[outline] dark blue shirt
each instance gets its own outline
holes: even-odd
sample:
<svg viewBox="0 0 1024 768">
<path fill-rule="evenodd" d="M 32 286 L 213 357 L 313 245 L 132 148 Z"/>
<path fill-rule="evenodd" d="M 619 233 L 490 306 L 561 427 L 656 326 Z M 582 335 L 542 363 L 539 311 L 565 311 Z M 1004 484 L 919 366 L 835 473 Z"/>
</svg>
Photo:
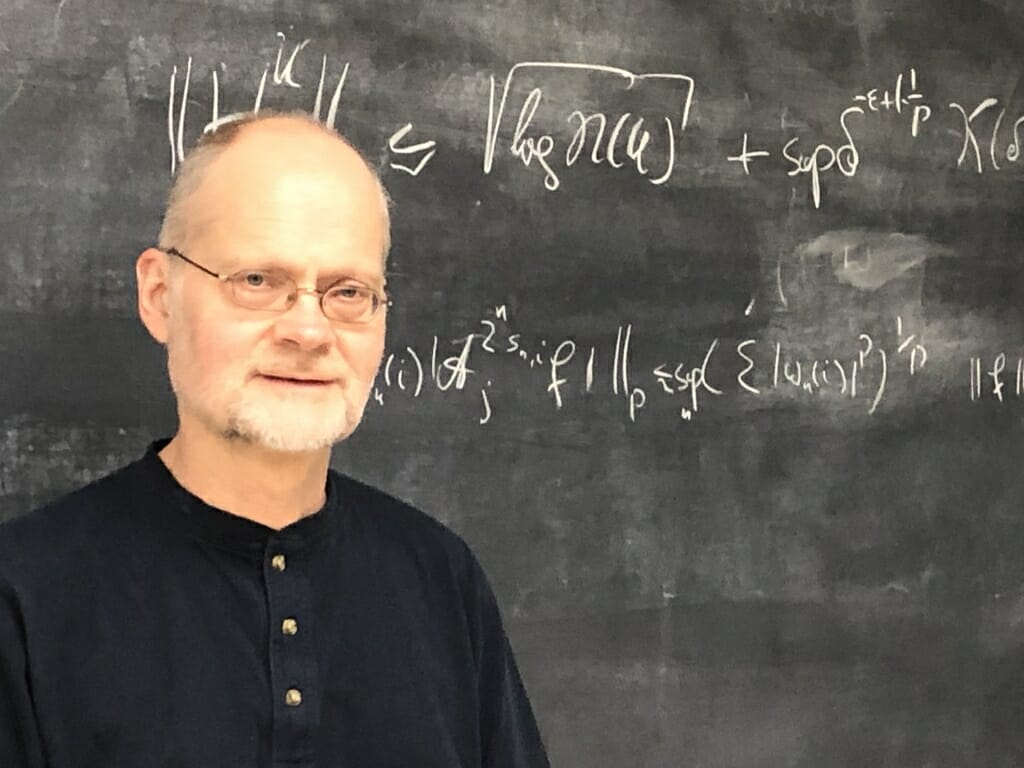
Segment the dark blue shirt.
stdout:
<svg viewBox="0 0 1024 768">
<path fill-rule="evenodd" d="M 321 510 L 278 531 L 207 505 L 178 484 L 157 455 L 159 442 L 139 461 L 33 513 L 0 526 L 0 764 L 5 768 L 264 768 L 312 766 L 319 768 L 547 767 L 547 759 L 491 591 L 477 561 L 459 537 L 418 510 L 336 472 L 329 472 L 326 504 Z"/>
</svg>

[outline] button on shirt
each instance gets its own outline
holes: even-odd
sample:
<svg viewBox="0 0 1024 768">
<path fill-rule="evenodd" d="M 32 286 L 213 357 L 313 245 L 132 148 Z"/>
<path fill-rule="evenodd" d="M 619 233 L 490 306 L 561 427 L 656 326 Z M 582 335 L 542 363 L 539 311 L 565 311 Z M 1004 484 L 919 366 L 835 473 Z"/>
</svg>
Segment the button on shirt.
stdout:
<svg viewBox="0 0 1024 768">
<path fill-rule="evenodd" d="M 213 508 L 180 487 L 158 457 L 163 441 L 135 463 L 36 512 L 0 526 L 0 764 L 6 768 L 144 768 L 411 767 L 547 768 L 547 760 L 492 594 L 480 566 L 460 538 L 418 510 L 333 471 L 328 475 L 326 504 L 321 510 L 278 531 Z"/>
</svg>

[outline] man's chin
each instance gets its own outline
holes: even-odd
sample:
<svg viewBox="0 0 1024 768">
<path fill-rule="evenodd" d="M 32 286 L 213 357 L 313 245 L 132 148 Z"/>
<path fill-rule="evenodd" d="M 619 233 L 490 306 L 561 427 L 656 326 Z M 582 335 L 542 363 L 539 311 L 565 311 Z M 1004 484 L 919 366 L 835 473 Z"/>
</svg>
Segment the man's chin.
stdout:
<svg viewBox="0 0 1024 768">
<path fill-rule="evenodd" d="M 326 418 L 319 414 L 302 414 L 297 418 L 296 409 L 289 409 L 289 413 L 276 418 L 266 418 L 266 415 L 236 414 L 229 419 L 223 434 L 273 451 L 289 453 L 312 452 L 327 449 L 350 434 L 354 428 L 348 418 Z"/>
<path fill-rule="evenodd" d="M 266 437 L 259 442 L 265 449 L 280 453 L 314 453 L 330 449 L 337 440 L 333 439 L 325 440 L 320 439 L 304 441 L 294 439 L 290 437 L 286 439 L 277 439 L 273 437 Z"/>
<path fill-rule="evenodd" d="M 267 450 L 282 453 L 302 453 L 315 452 L 330 448 L 344 437 L 333 434 L 303 434 L 292 431 L 283 431 L 234 425 L 224 432 L 225 436 L 253 445 L 257 445 Z"/>
</svg>

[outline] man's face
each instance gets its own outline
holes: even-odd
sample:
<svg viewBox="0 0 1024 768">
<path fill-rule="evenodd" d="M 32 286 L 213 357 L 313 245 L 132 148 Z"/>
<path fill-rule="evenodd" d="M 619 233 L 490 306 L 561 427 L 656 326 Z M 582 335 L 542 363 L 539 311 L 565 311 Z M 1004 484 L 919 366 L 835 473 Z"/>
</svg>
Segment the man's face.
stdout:
<svg viewBox="0 0 1024 768">
<path fill-rule="evenodd" d="M 382 307 L 367 325 L 345 325 L 325 318 L 316 295 L 302 292 L 289 310 L 279 313 L 241 308 L 233 303 L 229 286 L 181 262 L 169 296 L 168 363 L 183 429 L 196 427 L 213 434 L 256 443 L 273 450 L 306 451 L 322 449 L 351 434 L 360 420 L 383 353 L 386 308 Z M 350 278 L 380 291 L 384 284 L 382 256 L 386 235 L 380 196 L 375 182 L 354 153 L 323 136 L 302 134 L 282 143 L 281 134 L 266 136 L 255 127 L 218 159 L 191 203 L 190 215 L 198 222 L 187 244 L 179 247 L 188 257 L 223 275 L 246 269 L 285 269 L 300 287 L 323 287 L 339 278 Z"/>
</svg>

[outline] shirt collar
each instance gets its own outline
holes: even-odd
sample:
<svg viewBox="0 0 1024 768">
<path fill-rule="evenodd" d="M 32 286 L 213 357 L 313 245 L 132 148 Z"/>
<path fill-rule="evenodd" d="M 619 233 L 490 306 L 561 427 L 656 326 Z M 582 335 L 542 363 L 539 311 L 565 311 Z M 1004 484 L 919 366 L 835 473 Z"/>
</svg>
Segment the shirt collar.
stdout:
<svg viewBox="0 0 1024 768">
<path fill-rule="evenodd" d="M 293 551 L 303 549 L 322 540 L 327 534 L 328 520 L 335 512 L 338 502 L 338 494 L 333 474 L 328 472 L 325 486 L 326 500 L 321 509 L 278 530 L 210 505 L 181 486 L 157 454 L 170 440 L 166 438 L 153 442 L 138 463 L 146 485 L 146 493 L 168 502 L 153 504 L 154 508 L 165 514 L 173 525 L 188 534 L 224 547 L 249 552 L 261 552 L 271 543 Z"/>
</svg>

